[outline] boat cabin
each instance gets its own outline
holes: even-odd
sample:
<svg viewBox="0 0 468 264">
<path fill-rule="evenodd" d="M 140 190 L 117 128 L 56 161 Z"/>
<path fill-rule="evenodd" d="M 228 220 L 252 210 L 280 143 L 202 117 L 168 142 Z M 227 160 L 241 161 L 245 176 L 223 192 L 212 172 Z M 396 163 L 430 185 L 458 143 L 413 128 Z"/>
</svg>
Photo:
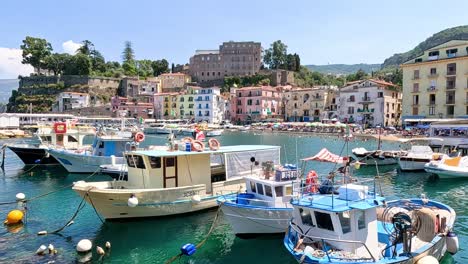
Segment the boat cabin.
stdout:
<svg viewBox="0 0 468 264">
<path fill-rule="evenodd" d="M 206 189 L 206 193 L 211 193 L 218 188 L 227 185 L 226 183 L 231 181 L 242 182 L 244 176 L 253 175 L 257 175 L 261 173 L 261 167 L 258 162 L 267 161 L 274 161 L 278 165 L 280 158 L 280 147 L 277 146 L 251 145 L 239 146 L 226 146 L 220 147 L 218 151 L 213 151 L 206 149 L 202 152 L 186 151 L 170 151 L 166 149 L 133 151 L 125 153 L 128 167 L 128 178 L 127 187 L 132 188 L 154 189 L 157 188 L 175 188 L 188 186 L 193 187 L 199 185 Z"/>
<path fill-rule="evenodd" d="M 376 208 L 382 205 L 384 198 L 372 195 L 369 199 L 368 186 L 348 184 L 339 188 L 339 194 L 318 194 L 305 196 L 295 199 L 291 202 L 294 208 L 293 215 L 293 219 L 294 225 L 291 226 L 295 231 L 306 235 L 304 239 L 304 244 L 312 245 L 316 249 L 348 252 L 352 255 L 359 256 L 367 256 L 368 260 L 377 259 L 381 256 L 377 232 L 378 227 L 377 214 Z M 382 242 L 382 250 L 385 246 Z"/>
<path fill-rule="evenodd" d="M 250 201 L 251 206 L 255 204 L 257 200 L 260 206 L 275 207 L 290 207 L 289 203 L 291 199 L 293 188 L 293 181 L 278 181 L 249 176 L 245 178 L 246 183 L 246 187 L 247 193 L 252 194 L 252 198 L 255 200 Z"/>
<path fill-rule="evenodd" d="M 130 151 L 133 149 L 137 149 L 133 137 L 127 137 L 105 136 L 96 136 L 92 144 L 93 151 L 91 155 L 98 156 L 109 156 L 113 155 L 117 157 L 123 157 L 123 155 L 126 151 Z"/>
<path fill-rule="evenodd" d="M 83 146 L 84 141 L 86 137 L 94 136 L 96 132 L 94 128 L 85 126 L 81 126 L 73 125 L 69 122 L 57 122 L 50 126 L 39 126 L 35 134 L 36 136 L 43 145 L 47 145 L 58 146 L 70 149 L 74 149 Z"/>
</svg>

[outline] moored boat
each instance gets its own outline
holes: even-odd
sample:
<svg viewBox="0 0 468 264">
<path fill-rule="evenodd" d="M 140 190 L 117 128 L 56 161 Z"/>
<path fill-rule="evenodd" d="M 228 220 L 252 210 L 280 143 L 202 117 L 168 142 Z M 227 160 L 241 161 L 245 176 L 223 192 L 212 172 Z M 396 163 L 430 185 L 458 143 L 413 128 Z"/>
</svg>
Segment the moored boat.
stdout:
<svg viewBox="0 0 468 264">
<path fill-rule="evenodd" d="M 465 157 L 460 156 L 454 157 L 445 156 L 442 160 L 438 161 L 432 161 L 428 163 L 424 166 L 425 171 L 436 175 L 442 178 L 468 178 L 468 156 L 463 156 Z"/>
<path fill-rule="evenodd" d="M 215 130 L 210 130 L 206 131 L 206 136 L 209 137 L 221 136 L 224 131 L 221 129 L 213 129 Z"/>
<path fill-rule="evenodd" d="M 403 152 L 397 157 L 399 167 L 403 171 L 413 171 L 424 170 L 425 164 L 434 160 L 441 160 L 444 154 L 440 153 L 434 153 L 429 144 L 434 141 L 442 141 L 442 139 L 434 138 L 414 138 L 412 139 L 403 139 L 399 141 L 405 145 L 409 145 L 409 150 Z"/>
<path fill-rule="evenodd" d="M 378 195 L 372 187 L 376 184 L 370 179 L 359 182 L 337 186 L 327 185 L 318 193 L 305 193 L 300 190 L 291 202 L 294 208 L 291 222 L 284 240 L 285 247 L 299 263 L 424 263 L 424 257 L 428 262 L 431 257 L 439 260 L 444 256 L 445 252 L 456 253 L 458 249 L 458 241 L 452 231 L 455 222 L 456 214 L 454 210 L 445 204 L 424 198 L 418 199 L 404 199 L 386 202 L 384 197 Z"/>
<path fill-rule="evenodd" d="M 249 175 L 255 175 L 261 171 L 259 162 L 270 161 L 278 165 L 279 161 L 279 146 L 264 146 L 246 145 L 244 146 L 227 146 L 214 150 L 204 149 L 197 151 L 170 150 L 166 149 L 133 151 L 125 153 L 128 169 L 128 181 L 85 182 L 81 181 L 75 183 L 73 188 L 80 196 L 84 196 L 88 202 L 93 204 L 97 211 L 106 219 L 150 217 L 173 215 L 194 212 L 215 207 L 217 198 L 227 194 L 236 193 L 245 188 L 243 177 Z M 221 167 L 214 171 L 211 161 L 217 158 Z"/>
</svg>

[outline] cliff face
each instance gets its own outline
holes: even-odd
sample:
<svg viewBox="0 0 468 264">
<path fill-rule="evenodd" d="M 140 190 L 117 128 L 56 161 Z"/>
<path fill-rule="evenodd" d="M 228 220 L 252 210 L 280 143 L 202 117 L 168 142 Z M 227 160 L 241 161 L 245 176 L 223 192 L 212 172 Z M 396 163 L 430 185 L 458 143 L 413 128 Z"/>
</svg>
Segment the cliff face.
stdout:
<svg viewBox="0 0 468 264">
<path fill-rule="evenodd" d="M 452 40 L 468 40 L 468 25 L 466 26 L 460 26 L 452 28 L 446 29 L 435 34 L 419 44 L 413 49 L 409 51 L 404 53 L 396 54 L 386 59 L 382 65 L 382 68 L 391 67 L 396 67 L 404 62 L 409 60 L 420 55 L 423 51 L 446 42 Z"/>
<path fill-rule="evenodd" d="M 35 76 L 31 77 L 21 77 L 18 91 L 13 91 L 8 103 L 7 108 L 7 112 L 27 112 L 32 103 L 33 112 L 39 113 L 51 111 L 53 106 L 56 102 L 57 95 L 62 92 L 73 92 L 88 93 L 92 97 L 94 102 L 104 103 L 108 103 L 111 97 L 115 95 L 120 87 L 121 79 L 100 77 L 78 76 Z"/>
</svg>

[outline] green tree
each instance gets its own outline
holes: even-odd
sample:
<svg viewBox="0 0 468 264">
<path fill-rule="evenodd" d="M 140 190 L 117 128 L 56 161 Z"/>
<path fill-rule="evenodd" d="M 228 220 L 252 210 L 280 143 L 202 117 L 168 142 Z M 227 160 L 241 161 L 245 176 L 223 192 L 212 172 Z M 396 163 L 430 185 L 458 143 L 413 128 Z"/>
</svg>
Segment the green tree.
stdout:
<svg viewBox="0 0 468 264">
<path fill-rule="evenodd" d="M 122 54 L 123 63 L 122 66 L 123 69 L 125 74 L 130 76 L 134 76 L 138 73 L 136 64 L 135 59 L 134 51 L 132 47 L 132 43 L 130 41 L 126 41 L 124 45 L 125 45 L 124 50 Z"/>
<path fill-rule="evenodd" d="M 90 75 L 92 71 L 92 64 L 91 59 L 87 56 L 83 54 L 77 54 L 75 55 L 70 57 L 64 68 L 64 74 L 67 75 Z"/>
<path fill-rule="evenodd" d="M 281 42 L 281 40 L 277 40 L 271 44 L 269 49 L 265 50 L 264 57 L 264 63 L 269 66 L 270 69 L 279 69 L 281 66 L 286 65 L 287 57 L 287 45 Z"/>
<path fill-rule="evenodd" d="M 77 49 L 77 54 L 82 54 L 87 56 L 91 55 L 92 51 L 94 51 L 95 50 L 94 45 L 91 41 L 87 40 L 83 40 L 85 41 L 82 41 L 80 48 Z"/>
<path fill-rule="evenodd" d="M 348 75 L 346 78 L 347 81 L 356 81 L 365 79 L 369 77 L 369 76 L 366 72 L 361 69 L 359 69 L 356 73 Z"/>
<path fill-rule="evenodd" d="M 173 62 L 171 65 L 171 73 L 174 73 L 175 68 L 175 64 Z"/>
<path fill-rule="evenodd" d="M 148 77 L 153 76 L 152 60 L 139 60 L 138 59 L 137 64 L 138 75 L 144 77 Z"/>
<path fill-rule="evenodd" d="M 94 50 L 91 51 L 89 56 L 91 60 L 92 68 L 92 69 L 94 72 L 105 73 L 107 70 L 107 65 L 103 56 L 100 52 L 94 49 Z"/>
<path fill-rule="evenodd" d="M 45 69 L 49 70 L 54 72 L 54 75 L 58 75 L 63 73 L 66 64 L 69 63 L 70 59 L 70 55 L 66 53 L 58 54 L 60 53 L 56 53 L 49 55 L 44 59 Z"/>
<path fill-rule="evenodd" d="M 45 58 L 51 54 L 52 48 L 51 44 L 44 39 L 27 36 L 23 41 L 23 44 L 20 46 L 22 50 L 22 58 L 23 56 L 22 64 L 29 64 L 35 68 L 40 73 L 40 69 L 45 67 L 45 61 L 44 63 Z"/>
<path fill-rule="evenodd" d="M 159 60 L 153 61 L 151 65 L 153 70 L 153 76 L 158 76 L 162 74 L 162 73 L 166 73 L 169 72 L 169 64 L 167 60 L 165 59 L 161 59 L 163 60 Z"/>
</svg>

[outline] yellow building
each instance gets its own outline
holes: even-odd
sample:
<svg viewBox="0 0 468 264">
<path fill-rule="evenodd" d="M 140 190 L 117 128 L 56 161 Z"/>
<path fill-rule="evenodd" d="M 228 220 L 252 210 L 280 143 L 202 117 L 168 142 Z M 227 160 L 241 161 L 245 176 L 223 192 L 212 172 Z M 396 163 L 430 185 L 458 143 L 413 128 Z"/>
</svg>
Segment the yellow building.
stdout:
<svg viewBox="0 0 468 264">
<path fill-rule="evenodd" d="M 468 117 L 468 41 L 456 40 L 452 40 L 424 51 L 421 55 L 402 64 L 401 67 L 403 71 L 403 86 L 402 119 L 423 118 L 445 118 Z"/>
<path fill-rule="evenodd" d="M 337 110 L 337 105 L 336 96 L 338 89 L 335 87 L 322 86 L 322 87 L 292 89 L 283 93 L 283 101 L 285 104 L 285 120 L 293 122 L 300 122 L 317 121 L 334 117 L 333 115 Z"/>
</svg>

